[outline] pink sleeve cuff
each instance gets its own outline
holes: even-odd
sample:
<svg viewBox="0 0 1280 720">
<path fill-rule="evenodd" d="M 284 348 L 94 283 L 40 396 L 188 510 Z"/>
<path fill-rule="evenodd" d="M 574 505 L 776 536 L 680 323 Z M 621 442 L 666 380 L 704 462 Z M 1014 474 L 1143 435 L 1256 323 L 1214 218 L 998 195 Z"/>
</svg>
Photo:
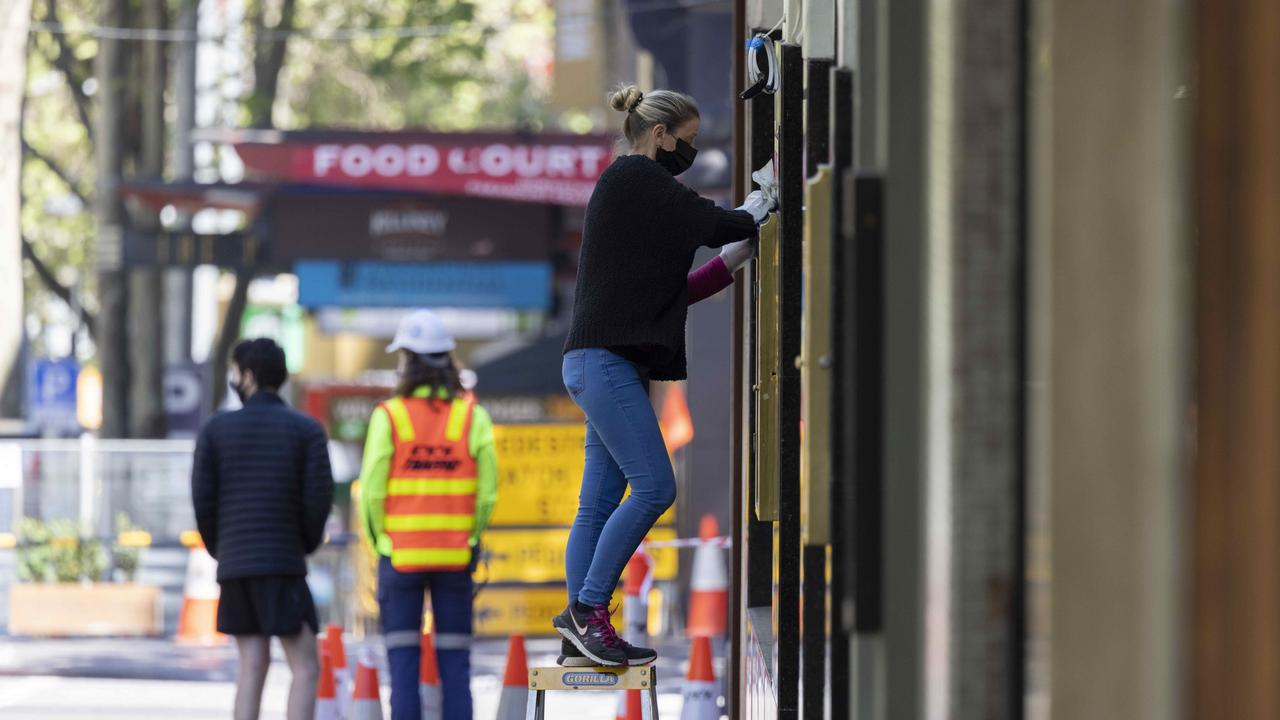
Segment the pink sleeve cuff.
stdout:
<svg viewBox="0 0 1280 720">
<path fill-rule="evenodd" d="M 722 259 L 718 255 L 702 266 L 687 275 L 688 290 L 688 304 L 692 305 L 716 294 L 733 284 L 733 277 Z"/>
</svg>

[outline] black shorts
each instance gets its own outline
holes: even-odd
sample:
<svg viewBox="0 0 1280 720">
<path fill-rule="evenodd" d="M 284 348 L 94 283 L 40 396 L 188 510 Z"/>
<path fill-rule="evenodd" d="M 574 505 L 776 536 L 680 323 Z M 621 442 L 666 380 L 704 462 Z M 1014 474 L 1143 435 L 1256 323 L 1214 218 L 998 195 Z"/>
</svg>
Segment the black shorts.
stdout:
<svg viewBox="0 0 1280 720">
<path fill-rule="evenodd" d="M 305 622 L 314 632 L 318 632 L 318 619 L 312 596 L 304 576 L 259 576 L 220 581 L 221 593 L 217 617 L 217 628 L 219 632 L 230 635 L 249 635 L 290 637 L 300 633 Z"/>
</svg>

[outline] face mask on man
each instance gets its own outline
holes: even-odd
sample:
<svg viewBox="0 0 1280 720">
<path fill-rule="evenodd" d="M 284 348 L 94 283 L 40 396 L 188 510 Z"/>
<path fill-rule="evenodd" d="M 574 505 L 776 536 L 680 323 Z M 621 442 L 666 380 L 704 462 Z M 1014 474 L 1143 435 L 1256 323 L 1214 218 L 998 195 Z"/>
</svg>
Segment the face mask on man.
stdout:
<svg viewBox="0 0 1280 720">
<path fill-rule="evenodd" d="M 697 149 L 682 139 L 677 138 L 675 150 L 667 150 L 661 147 L 657 148 L 655 159 L 661 166 L 669 171 L 673 176 L 677 176 L 688 170 L 693 163 L 698 153 Z"/>
<path fill-rule="evenodd" d="M 243 404 L 246 398 L 246 393 L 235 377 L 229 377 L 227 381 L 229 387 L 236 395 L 242 404 Z"/>
</svg>

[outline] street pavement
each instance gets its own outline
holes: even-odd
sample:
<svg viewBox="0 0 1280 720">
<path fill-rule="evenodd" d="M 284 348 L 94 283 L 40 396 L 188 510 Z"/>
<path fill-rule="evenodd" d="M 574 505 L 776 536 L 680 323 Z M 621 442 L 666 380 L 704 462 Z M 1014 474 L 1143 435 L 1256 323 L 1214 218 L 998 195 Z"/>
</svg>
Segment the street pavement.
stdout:
<svg viewBox="0 0 1280 720">
<path fill-rule="evenodd" d="M 31 640 L 0 637 L 0 718 L 7 720 L 137 720 L 180 717 L 186 720 L 229 717 L 234 694 L 235 654 L 233 647 L 181 647 L 168 640 Z M 476 720 L 495 718 L 505 663 L 506 641 L 479 639 L 473 649 L 473 691 Z M 617 702 L 617 693 L 552 693 L 548 699 L 548 718 L 572 717 L 576 720 L 613 720 Z M 659 660 L 661 717 L 679 718 L 681 681 L 687 653 L 672 642 Z M 262 719 L 283 718 L 290 675 L 277 645 L 264 696 Z M 531 665 L 552 665 L 558 652 L 559 640 L 531 639 L 527 645 Z M 373 643 L 376 658 L 385 663 L 377 642 Z M 348 652 L 354 658 L 361 645 L 353 643 Z M 382 696 L 385 704 L 389 694 L 384 684 Z M 386 680 L 385 665 L 379 675 Z"/>
</svg>

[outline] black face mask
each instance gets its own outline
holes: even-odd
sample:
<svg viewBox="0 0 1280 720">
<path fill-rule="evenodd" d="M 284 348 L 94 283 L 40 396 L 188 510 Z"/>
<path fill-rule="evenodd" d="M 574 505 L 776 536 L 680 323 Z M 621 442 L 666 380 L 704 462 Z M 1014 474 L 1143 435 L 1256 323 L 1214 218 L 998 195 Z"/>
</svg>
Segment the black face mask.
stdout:
<svg viewBox="0 0 1280 720">
<path fill-rule="evenodd" d="M 697 156 L 698 150 L 682 139 L 677 138 L 675 150 L 671 151 L 661 147 L 657 148 L 655 159 L 661 166 L 669 171 L 673 176 L 677 176 L 689 169 Z"/>
<path fill-rule="evenodd" d="M 228 386 L 237 396 L 242 404 L 245 402 L 245 393 L 241 386 L 231 379 L 228 379 Z"/>
</svg>

